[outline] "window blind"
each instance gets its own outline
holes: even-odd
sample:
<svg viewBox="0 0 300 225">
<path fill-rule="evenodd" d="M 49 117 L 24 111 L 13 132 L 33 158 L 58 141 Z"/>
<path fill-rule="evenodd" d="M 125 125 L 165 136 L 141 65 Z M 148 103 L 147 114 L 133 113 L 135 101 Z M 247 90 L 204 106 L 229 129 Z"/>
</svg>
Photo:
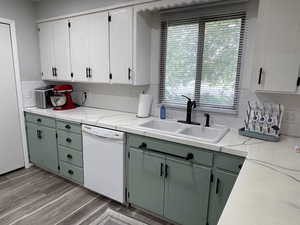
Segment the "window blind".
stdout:
<svg viewBox="0 0 300 225">
<path fill-rule="evenodd" d="M 180 96 L 185 95 L 197 101 L 199 108 L 215 109 L 237 110 L 238 105 L 241 63 L 246 21 L 246 13 L 244 11 L 235 13 L 217 14 L 210 16 L 200 16 L 195 18 L 164 20 L 161 23 L 161 48 L 160 71 L 160 102 L 171 105 L 178 106 L 185 105 L 186 100 Z"/>
</svg>

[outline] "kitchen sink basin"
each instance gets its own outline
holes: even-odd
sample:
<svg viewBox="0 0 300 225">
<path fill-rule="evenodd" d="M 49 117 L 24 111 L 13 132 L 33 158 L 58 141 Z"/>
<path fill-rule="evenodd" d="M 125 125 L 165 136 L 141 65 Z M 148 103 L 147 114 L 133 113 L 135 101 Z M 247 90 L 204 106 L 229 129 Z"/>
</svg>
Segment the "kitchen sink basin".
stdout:
<svg viewBox="0 0 300 225">
<path fill-rule="evenodd" d="M 186 128 L 185 127 L 184 125 L 179 123 L 175 121 L 157 120 L 152 120 L 140 125 L 140 127 L 153 129 L 161 131 L 173 132 L 175 133 L 182 129 Z"/>
<path fill-rule="evenodd" d="M 148 129 L 155 130 L 161 132 L 167 132 L 170 134 L 181 137 L 193 139 L 200 141 L 212 143 L 216 143 L 220 141 L 226 134 L 229 130 L 230 129 L 224 126 L 216 125 L 212 127 L 207 127 L 195 125 L 183 124 L 176 122 L 178 121 L 159 120 L 155 119 L 144 123 L 140 125 L 139 126 L 144 129 Z"/>
<path fill-rule="evenodd" d="M 182 134 L 183 136 L 195 138 L 199 140 L 199 141 L 203 141 L 212 143 L 216 143 L 220 141 L 226 134 L 229 130 L 229 129 L 223 126 L 217 126 L 217 125 L 213 127 L 195 126 L 191 126 L 184 129 L 179 132 L 179 134 Z"/>
</svg>

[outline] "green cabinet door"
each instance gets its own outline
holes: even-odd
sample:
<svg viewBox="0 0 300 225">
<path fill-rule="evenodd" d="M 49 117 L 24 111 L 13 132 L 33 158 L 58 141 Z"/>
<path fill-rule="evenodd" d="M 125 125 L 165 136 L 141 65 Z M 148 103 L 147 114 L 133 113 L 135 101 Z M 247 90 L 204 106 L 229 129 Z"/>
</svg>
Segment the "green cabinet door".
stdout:
<svg viewBox="0 0 300 225">
<path fill-rule="evenodd" d="M 38 125 L 31 123 L 27 123 L 27 135 L 29 155 L 30 161 L 34 164 L 43 168 L 48 169 L 54 172 L 58 173 L 58 152 L 57 148 L 56 129 Z"/>
<path fill-rule="evenodd" d="M 44 159 L 43 163 L 42 167 L 43 166 L 47 169 L 48 169 L 57 173 L 58 171 L 58 152 L 56 134 L 56 129 L 40 126 L 39 128 L 41 131 L 42 149 L 43 147 L 42 153 L 43 151 L 43 159 Z"/>
<path fill-rule="evenodd" d="M 42 166 L 43 164 L 43 154 L 42 149 L 43 149 L 42 145 L 42 141 L 40 137 L 40 131 L 38 127 L 38 125 L 31 123 L 27 123 L 26 127 L 27 133 L 27 138 L 29 154 L 30 161 L 35 164 L 39 166 Z"/>
<path fill-rule="evenodd" d="M 166 159 L 165 184 L 165 209 L 164 216 L 182 225 L 205 225 L 207 221 L 207 214 L 209 198 L 210 183 L 211 169 L 206 167 L 193 164 L 189 162 L 168 158 Z"/>
<path fill-rule="evenodd" d="M 165 161 L 163 156 L 156 154 L 142 151 L 134 148 L 129 148 L 130 157 L 128 163 L 128 180 L 129 196 L 128 201 L 133 204 L 137 206 L 153 212 L 160 215 L 163 215 L 164 199 L 163 195 L 164 193 L 164 179 L 161 168 L 163 169 Z"/>
<path fill-rule="evenodd" d="M 236 180 L 237 176 L 236 174 L 231 173 L 216 169 L 214 173 L 214 179 L 213 184 L 211 188 L 210 200 L 209 211 L 209 225 L 217 225 L 219 219 L 222 213 L 228 199 Z"/>
</svg>

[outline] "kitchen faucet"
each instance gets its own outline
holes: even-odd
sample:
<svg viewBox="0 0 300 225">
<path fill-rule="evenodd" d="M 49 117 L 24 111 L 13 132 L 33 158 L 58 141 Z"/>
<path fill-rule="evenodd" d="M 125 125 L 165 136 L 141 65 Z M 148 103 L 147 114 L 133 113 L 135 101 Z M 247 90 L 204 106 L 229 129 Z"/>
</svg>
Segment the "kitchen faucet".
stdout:
<svg viewBox="0 0 300 225">
<path fill-rule="evenodd" d="M 185 98 L 189 101 L 187 101 L 186 115 L 186 119 L 185 121 L 181 120 L 178 120 L 178 122 L 183 123 L 196 125 L 200 125 L 200 123 L 194 122 L 191 121 L 191 116 L 193 108 L 196 108 L 196 101 L 193 101 L 188 97 L 184 95 L 181 96 Z"/>
</svg>

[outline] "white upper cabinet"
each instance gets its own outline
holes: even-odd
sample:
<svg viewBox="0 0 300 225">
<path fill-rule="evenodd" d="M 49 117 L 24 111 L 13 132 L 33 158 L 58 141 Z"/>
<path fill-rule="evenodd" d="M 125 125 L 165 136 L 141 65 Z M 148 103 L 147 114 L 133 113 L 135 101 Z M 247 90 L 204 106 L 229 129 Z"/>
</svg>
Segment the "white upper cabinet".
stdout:
<svg viewBox="0 0 300 225">
<path fill-rule="evenodd" d="M 44 23 L 39 24 L 39 31 L 40 49 L 41 63 L 42 75 L 42 79 L 47 80 L 56 80 L 67 81 L 71 80 L 70 71 L 70 62 L 69 41 L 68 20 L 61 20 L 57 21 Z"/>
<path fill-rule="evenodd" d="M 109 47 L 108 24 L 108 12 L 102 13 L 97 13 L 89 15 L 76 17 L 70 19 L 70 37 L 71 45 L 70 43 L 72 73 L 73 75 L 73 81 L 80 82 L 88 82 L 109 83 Z"/>
<path fill-rule="evenodd" d="M 42 73 L 43 80 L 73 81 L 78 82 L 107 83 L 118 84 L 143 85 L 149 84 L 150 78 L 151 27 L 147 22 L 147 17 L 140 13 L 133 7 L 126 7 L 113 10 L 77 16 L 67 19 L 50 22 L 43 22 L 39 24 L 40 51 L 41 55 Z"/>
<path fill-rule="evenodd" d="M 300 0 L 260 0 L 259 6 L 258 25 L 258 35 L 256 45 L 257 50 L 255 74 L 256 80 L 256 91 L 271 92 L 283 92 L 292 93 L 296 92 L 299 73 L 300 59 L 300 46 L 299 42 L 300 38 Z"/>
<path fill-rule="evenodd" d="M 121 84 L 132 84 L 131 74 L 132 75 L 133 44 L 133 8 L 129 7 L 130 8 L 124 8 L 113 10 L 109 12 L 110 20 L 110 62 L 111 82 Z"/>
</svg>

